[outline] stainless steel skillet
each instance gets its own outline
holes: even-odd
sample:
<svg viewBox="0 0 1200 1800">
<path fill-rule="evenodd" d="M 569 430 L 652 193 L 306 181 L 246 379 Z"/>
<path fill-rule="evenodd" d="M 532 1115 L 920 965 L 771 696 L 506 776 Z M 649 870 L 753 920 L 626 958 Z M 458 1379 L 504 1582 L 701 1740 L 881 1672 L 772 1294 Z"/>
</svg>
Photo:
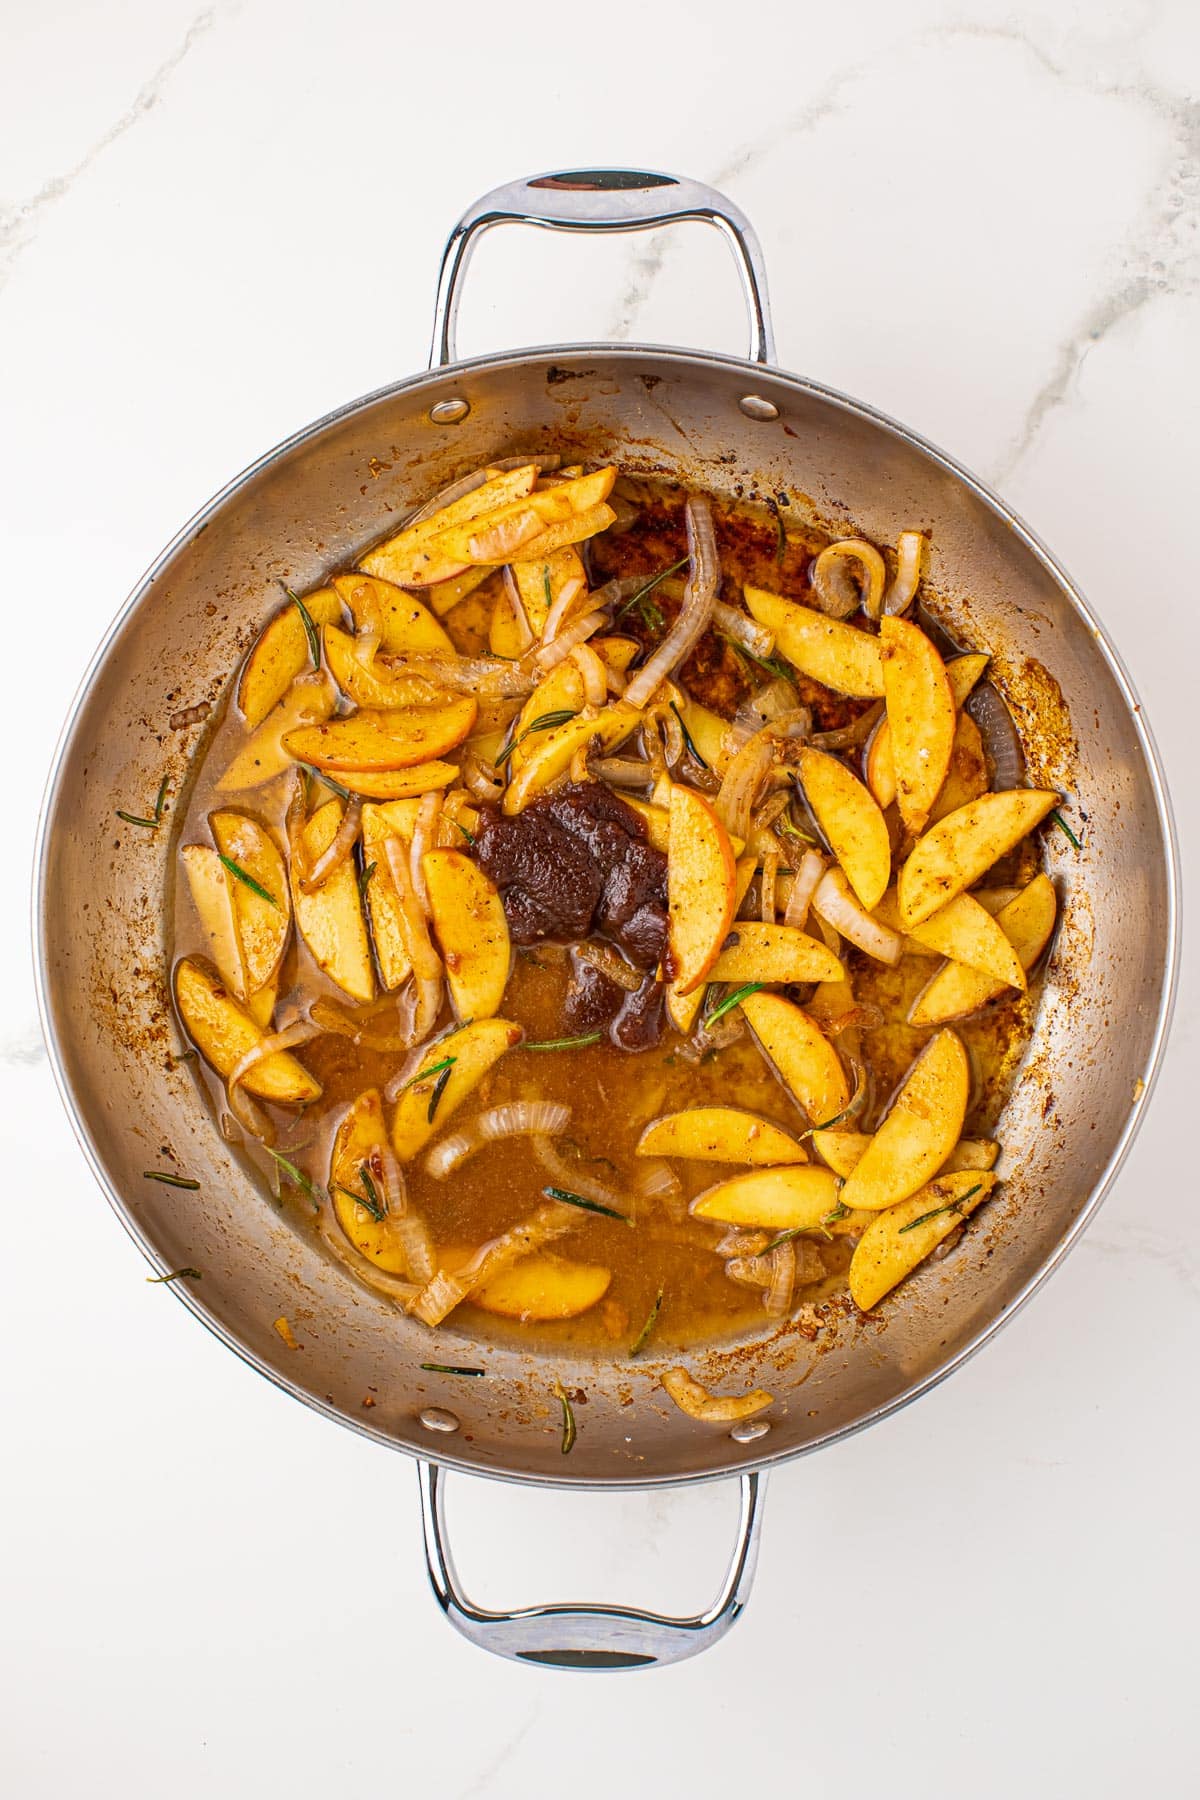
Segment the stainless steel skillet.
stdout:
<svg viewBox="0 0 1200 1800">
<path fill-rule="evenodd" d="M 442 267 L 431 369 L 351 404 L 300 432 L 236 479 L 188 524 L 135 589 L 95 657 L 72 710 L 51 772 L 36 857 L 34 930 L 42 1021 L 65 1104 L 97 1177 L 122 1221 L 158 1268 L 200 1267 L 205 1280 L 173 1290 L 230 1347 L 299 1400 L 418 1460 L 431 1580 L 442 1609 L 464 1634 L 502 1655 L 563 1667 L 639 1667 L 689 1656 L 721 1636 L 741 1609 L 752 1577 L 762 1478 L 771 1465 L 849 1434 L 913 1399 L 964 1362 L 1037 1287 L 1084 1228 L 1120 1165 L 1145 1107 L 1167 1033 L 1177 961 L 1178 875 L 1167 796 L 1148 725 L 1116 652 L 1062 568 L 1002 502 L 941 452 L 869 407 L 776 368 L 761 253 L 745 216 L 713 190 L 663 174 L 602 170 L 545 175 L 489 193 L 454 228 Z M 953 1256 L 910 1281 L 884 1330 L 842 1319 L 811 1341 L 786 1328 L 738 1351 L 737 1377 L 760 1378 L 778 1397 L 763 1434 L 733 1436 L 696 1425 L 665 1401 L 653 1357 L 628 1367 L 486 1349 L 488 1380 L 467 1382 L 423 1372 L 422 1361 L 461 1362 L 461 1341 L 447 1325 L 434 1340 L 356 1282 L 269 1206 L 215 1130 L 179 1048 L 165 981 L 171 834 L 122 830 L 113 809 L 155 793 L 165 772 L 175 793 L 243 648 L 277 603 L 280 578 L 302 590 L 353 557 L 409 505 L 489 457 L 540 449 L 609 460 L 721 493 L 788 493 L 802 517 L 887 542 L 914 525 L 932 533 L 931 610 L 954 638 L 992 652 L 992 674 L 1022 727 L 1032 780 L 1064 789 L 1086 825 L 1082 850 L 1051 846 L 1063 918 L 1045 981 L 1032 1050 L 1002 1124 L 1006 1189 Z M 446 1546 L 441 1483 L 447 1467 L 547 1486 L 643 1487 L 737 1474 L 743 1486 L 737 1546 L 719 1597 L 702 1616 L 676 1620 L 625 1608 L 573 1606 L 486 1613 L 462 1595 Z M 569 345 L 456 362 L 453 326 L 462 279 L 480 233 L 510 219 L 566 230 L 632 231 L 678 219 L 704 219 L 724 232 L 740 268 L 751 316 L 750 359 L 645 346 Z M 561 1457 L 551 1390 L 556 1377 L 588 1394 L 573 1455 Z M 164 1144 L 201 1187 L 193 1194 L 143 1180 Z M 290 1351 L 272 1326 L 284 1314 L 303 1349 Z"/>
</svg>

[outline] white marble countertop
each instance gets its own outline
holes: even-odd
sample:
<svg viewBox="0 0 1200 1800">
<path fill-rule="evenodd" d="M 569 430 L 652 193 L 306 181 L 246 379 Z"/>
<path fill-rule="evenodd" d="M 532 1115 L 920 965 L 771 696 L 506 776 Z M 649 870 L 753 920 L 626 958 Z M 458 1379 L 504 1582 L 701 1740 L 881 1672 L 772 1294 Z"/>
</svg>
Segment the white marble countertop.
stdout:
<svg viewBox="0 0 1200 1800">
<path fill-rule="evenodd" d="M 250 1795 L 719 1795 L 733 1782 L 823 1796 L 1178 1795 L 1190 1790 L 1197 1444 L 1190 1384 L 1200 1312 L 1200 1233 L 1190 1141 L 1200 982 L 1187 965 L 1169 1064 L 1136 1149 L 1087 1239 L 1013 1328 L 915 1409 L 774 1477 L 758 1589 L 744 1622 L 707 1658 L 615 1685 L 486 1661 L 439 1622 L 419 1562 L 415 1481 L 403 1462 L 317 1419 L 251 1375 L 157 1286 L 100 1197 L 68 1130 L 40 1043 L 27 951 L 28 861 L 43 774 L 71 694 L 101 632 L 144 566 L 204 498 L 260 451 L 334 404 L 422 366 L 440 243 L 461 206 L 502 178 L 597 160 L 673 168 L 725 186 L 757 222 L 770 266 L 782 361 L 902 417 L 994 482 L 1060 554 L 1111 629 L 1140 687 L 1172 777 L 1185 855 L 1195 866 L 1196 471 L 1200 463 L 1200 15 L 1189 1 L 847 0 L 825 14 L 770 0 L 729 25 L 715 0 L 620 14 L 512 14 L 468 0 L 451 13 L 352 0 L 335 7 L 248 0 L 129 0 L 120 9 L 49 3 L 9 9 L 0 81 L 0 379 L 9 662 L 7 877 L 0 883 L 1 1063 L 8 1227 L 0 1280 L 6 1471 L 0 1490 L 5 1598 L 0 1624 L 0 1767 L 13 1797 Z M 457 1482 L 464 1569 L 493 1601 L 587 1592 L 653 1604 L 707 1599 L 734 1503 L 722 1487 L 609 1500 Z M 693 228 L 674 237 L 599 243 L 502 233 L 480 253 L 463 318 L 464 349 L 612 334 L 740 349 L 745 329 L 721 247 Z M 364 1520 L 384 1523 L 386 1551 L 360 1560 Z"/>
</svg>

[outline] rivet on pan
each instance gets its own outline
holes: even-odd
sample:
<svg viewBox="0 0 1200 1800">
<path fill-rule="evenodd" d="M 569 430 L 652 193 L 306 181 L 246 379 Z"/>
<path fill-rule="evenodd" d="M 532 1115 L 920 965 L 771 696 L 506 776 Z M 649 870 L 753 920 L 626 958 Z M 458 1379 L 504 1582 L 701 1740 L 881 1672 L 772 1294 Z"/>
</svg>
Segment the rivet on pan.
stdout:
<svg viewBox="0 0 1200 1800">
<path fill-rule="evenodd" d="M 427 1430 L 451 1434 L 460 1428 L 460 1420 L 455 1414 L 446 1409 L 434 1406 L 422 1409 L 419 1415 L 420 1422 Z"/>
<path fill-rule="evenodd" d="M 739 408 L 746 416 L 759 421 L 771 421 L 779 418 L 779 409 L 774 403 L 757 394 L 748 394 L 739 400 Z"/>
<path fill-rule="evenodd" d="M 435 403 L 431 408 L 428 415 L 431 421 L 439 424 L 460 422 L 470 413 L 470 403 L 463 397 L 455 397 Z"/>
<path fill-rule="evenodd" d="M 742 1421 L 733 1426 L 729 1434 L 732 1439 L 739 1443 L 749 1443 L 765 1435 L 770 1429 L 770 1423 L 761 1419 Z"/>
</svg>

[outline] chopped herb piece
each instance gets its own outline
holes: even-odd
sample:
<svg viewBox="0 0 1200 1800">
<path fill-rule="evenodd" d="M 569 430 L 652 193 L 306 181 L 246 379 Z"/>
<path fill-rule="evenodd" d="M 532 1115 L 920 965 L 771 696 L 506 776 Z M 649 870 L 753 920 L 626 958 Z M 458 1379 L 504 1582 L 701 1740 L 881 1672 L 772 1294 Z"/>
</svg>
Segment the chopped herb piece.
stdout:
<svg viewBox="0 0 1200 1800">
<path fill-rule="evenodd" d="M 982 1183 L 977 1183 L 959 1198 L 943 1206 L 932 1209 L 899 1228 L 898 1235 L 902 1235 L 913 1230 L 922 1224 L 936 1217 L 949 1212 L 961 1212 L 965 1201 L 981 1190 Z"/>
<path fill-rule="evenodd" d="M 284 584 L 284 590 L 300 615 L 308 643 L 309 651 L 314 668 L 319 668 L 321 660 L 320 645 L 315 624 L 303 600 Z"/>
<path fill-rule="evenodd" d="M 509 758 L 517 746 L 533 733 L 553 729 L 564 724 L 577 716 L 578 709 L 562 709 L 544 714 L 533 720 L 527 728 L 503 748 L 495 759 L 495 766 L 499 769 Z"/>
<path fill-rule="evenodd" d="M 710 766 L 698 750 L 676 702 L 672 699 L 669 703 L 671 709 L 674 713 L 680 726 L 686 750 L 697 764 L 706 770 Z"/>
<path fill-rule="evenodd" d="M 629 1355 L 631 1359 L 636 1357 L 645 1345 L 655 1326 L 661 1309 L 664 1297 L 664 1289 L 660 1287 L 646 1320 L 630 1348 Z"/>
<path fill-rule="evenodd" d="M 846 1107 L 826 1121 L 811 1127 L 801 1135 L 801 1141 L 817 1132 L 822 1132 L 831 1129 L 844 1120 L 851 1112 L 854 1104 L 853 1099 Z"/>
<path fill-rule="evenodd" d="M 1081 841 L 1064 819 L 1059 811 L 1055 810 L 1050 815 L 1051 819 L 1056 823 L 1076 849 L 1081 850 L 1083 846 Z"/>
<path fill-rule="evenodd" d="M 362 869 L 359 873 L 357 879 L 360 900 L 365 901 L 367 896 L 367 889 L 378 865 L 373 861 Z"/>
<path fill-rule="evenodd" d="M 348 1188 L 341 1184 L 332 1184 L 332 1191 L 341 1193 L 360 1207 L 367 1211 L 376 1222 L 381 1222 L 385 1215 L 376 1200 L 368 1198 L 356 1191 Z"/>
<path fill-rule="evenodd" d="M 319 1191 L 309 1176 L 287 1157 L 269 1145 L 261 1145 L 281 1169 L 291 1183 L 307 1195 L 315 1210 L 319 1210 L 320 1204 Z"/>
<path fill-rule="evenodd" d="M 575 1416 L 571 1401 L 560 1380 L 556 1380 L 554 1392 L 560 1403 L 562 1411 L 562 1430 L 561 1451 L 564 1456 L 571 1451 L 576 1441 L 577 1431 Z"/>
<path fill-rule="evenodd" d="M 197 1059 L 197 1052 L 193 1049 L 186 1049 L 176 1054 L 172 1060 L 175 1065 Z"/>
<path fill-rule="evenodd" d="M 849 1215 L 849 1209 L 839 1202 L 812 1227 L 801 1227 L 791 1228 L 780 1233 L 761 1250 L 753 1253 L 752 1259 L 767 1256 L 775 1249 L 806 1233 L 820 1232 L 828 1241 L 832 1241 L 832 1233 L 828 1230 L 829 1224 Z"/>
<path fill-rule="evenodd" d="M 775 520 L 777 536 L 776 561 L 781 564 L 785 559 L 788 542 L 783 520 L 782 511 L 778 502 L 772 499 L 769 504 Z"/>
<path fill-rule="evenodd" d="M 148 817 L 138 816 L 117 808 L 115 816 L 132 825 L 152 830 L 156 830 L 162 820 L 168 786 L 168 778 L 164 776 L 157 794 L 152 815 Z"/>
<path fill-rule="evenodd" d="M 649 594 L 663 581 L 687 565 L 689 558 L 684 556 L 668 568 L 651 577 L 628 598 L 614 613 L 614 624 L 627 612 L 636 607 L 648 628 L 657 629 L 663 624 L 663 616 L 657 606 L 647 604 Z"/>
<path fill-rule="evenodd" d="M 737 989 L 718 1004 L 708 1015 L 705 1021 L 705 1026 L 710 1025 L 738 1005 L 741 1001 L 759 991 L 767 984 L 763 983 L 749 983 Z"/>
<path fill-rule="evenodd" d="M 162 1171 L 143 1171 L 143 1178 L 157 1182 L 172 1187 L 192 1191 L 200 1190 L 201 1183 L 197 1180 L 178 1176 Z"/>
<path fill-rule="evenodd" d="M 528 1051 L 540 1052 L 557 1051 L 586 1046 L 600 1042 L 603 1034 L 597 1031 L 592 1033 L 572 1037 L 534 1042 L 526 1042 L 522 1047 Z"/>
<path fill-rule="evenodd" d="M 326 772 L 310 764 L 302 762 L 298 765 L 308 775 L 320 781 L 344 800 L 349 801 L 354 798 L 352 792 Z"/>
<path fill-rule="evenodd" d="M 723 633 L 717 633 L 743 659 L 762 668 L 774 676 L 791 680 L 792 672 L 788 665 L 777 659 L 763 658 L 733 637 Z"/>
<path fill-rule="evenodd" d="M 775 820 L 775 829 L 784 836 L 809 845 L 813 845 L 817 842 L 811 835 L 799 829 L 788 811 Z"/>
<path fill-rule="evenodd" d="M 174 1282 L 179 1279 L 198 1280 L 203 1279 L 201 1271 L 191 1266 L 184 1266 L 167 1274 L 145 1278 L 148 1282 L 165 1284 Z"/>
<path fill-rule="evenodd" d="M 278 902 L 271 893 L 235 861 L 219 850 L 218 858 L 224 868 L 259 897 L 277 910 L 281 910 Z"/>
<path fill-rule="evenodd" d="M 629 1216 L 615 1209 L 569 1190 L 547 1185 L 542 1191 L 545 1197 L 605 1216 L 620 1220 L 632 1226 L 634 1222 Z"/>
<path fill-rule="evenodd" d="M 381 1220 L 386 1214 L 388 1210 L 386 1200 L 381 1198 L 371 1175 L 368 1163 L 364 1161 L 360 1166 L 359 1174 L 368 1198 L 367 1204 L 373 1215 L 377 1220 Z"/>
<path fill-rule="evenodd" d="M 427 1123 L 432 1123 L 452 1073 L 452 1066 L 457 1059 L 453 1057 L 447 1059 L 446 1065 L 439 1074 L 431 1094 L 427 1110 Z"/>
<path fill-rule="evenodd" d="M 434 1362 L 424 1362 L 419 1365 L 425 1371 L 463 1377 L 480 1378 L 486 1376 L 486 1371 L 482 1368 L 470 1366 L 464 1366 L 446 1365 Z"/>
<path fill-rule="evenodd" d="M 445 815 L 449 818 L 449 822 L 458 830 L 469 845 L 474 846 L 476 840 L 474 834 L 467 829 L 458 819 Z"/>
<path fill-rule="evenodd" d="M 545 604 L 548 613 L 553 605 L 553 595 L 549 568 L 548 563 L 543 565 L 543 588 Z"/>
<path fill-rule="evenodd" d="M 457 1059 L 453 1056 L 449 1056 L 419 1071 L 405 1082 L 397 1092 L 401 1094 L 420 1083 L 450 1068 Z"/>
</svg>

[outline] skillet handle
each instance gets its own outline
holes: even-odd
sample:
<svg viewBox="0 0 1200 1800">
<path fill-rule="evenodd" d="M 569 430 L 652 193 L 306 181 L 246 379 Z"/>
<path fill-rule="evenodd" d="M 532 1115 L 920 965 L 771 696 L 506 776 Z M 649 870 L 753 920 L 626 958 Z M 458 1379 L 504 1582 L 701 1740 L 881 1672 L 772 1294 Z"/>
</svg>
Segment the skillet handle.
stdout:
<svg viewBox="0 0 1200 1800">
<path fill-rule="evenodd" d="M 456 224 L 446 245 L 438 283 L 430 368 L 456 362 L 456 325 L 461 286 L 476 243 L 485 231 L 499 224 L 514 222 L 567 231 L 619 233 L 643 230 L 682 220 L 698 220 L 721 230 L 739 267 L 750 321 L 750 359 L 759 364 L 774 364 L 776 354 L 761 245 L 748 219 L 734 203 L 707 185 L 664 173 L 613 169 L 558 171 L 516 181 L 492 190 L 474 203 Z"/>
<path fill-rule="evenodd" d="M 741 1504 L 734 1552 L 718 1596 L 702 1613 L 678 1618 L 623 1606 L 592 1604 L 554 1604 L 504 1611 L 488 1611 L 469 1601 L 461 1587 L 447 1540 L 442 1489 L 445 1473 L 436 1463 L 417 1461 L 427 1570 L 436 1600 L 452 1626 L 473 1643 L 508 1660 L 574 1670 L 614 1670 L 640 1668 L 684 1660 L 710 1647 L 730 1629 L 745 1607 L 754 1577 L 766 1476 L 757 1471 L 740 1476 Z"/>
</svg>

